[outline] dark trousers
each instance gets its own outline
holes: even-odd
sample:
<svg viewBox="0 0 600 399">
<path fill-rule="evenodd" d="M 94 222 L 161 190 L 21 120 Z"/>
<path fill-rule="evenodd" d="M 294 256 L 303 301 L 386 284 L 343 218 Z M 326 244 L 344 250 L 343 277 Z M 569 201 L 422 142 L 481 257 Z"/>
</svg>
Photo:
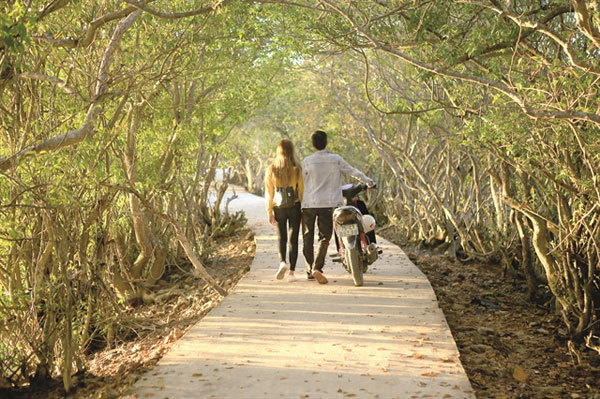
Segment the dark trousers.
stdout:
<svg viewBox="0 0 600 399">
<path fill-rule="evenodd" d="M 312 274 L 312 271 L 317 270 L 322 272 L 329 243 L 333 230 L 333 221 L 332 216 L 334 208 L 304 208 L 302 211 L 303 235 L 303 240 L 304 244 L 303 251 L 307 266 L 307 272 Z M 319 242 L 316 259 L 314 255 L 314 236 L 315 220 L 319 230 Z"/>
<path fill-rule="evenodd" d="M 289 247 L 289 256 L 290 270 L 294 272 L 298 255 L 298 243 L 299 229 L 301 218 L 301 207 L 299 202 L 295 205 L 288 208 L 274 208 L 274 216 L 277 222 L 277 226 L 279 247 L 279 255 L 280 261 L 285 262 L 286 256 L 286 243 Z M 289 236 L 287 230 L 288 224 L 289 222 Z"/>
</svg>

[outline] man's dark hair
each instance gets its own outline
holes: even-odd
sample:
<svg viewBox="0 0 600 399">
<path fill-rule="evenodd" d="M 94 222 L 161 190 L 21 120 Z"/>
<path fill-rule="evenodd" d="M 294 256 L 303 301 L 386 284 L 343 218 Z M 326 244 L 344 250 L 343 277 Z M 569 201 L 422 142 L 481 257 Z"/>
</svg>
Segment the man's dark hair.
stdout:
<svg viewBox="0 0 600 399">
<path fill-rule="evenodd" d="M 324 131 L 318 130 L 312 134 L 311 139 L 313 146 L 318 150 L 323 150 L 327 145 L 327 135 Z"/>
</svg>

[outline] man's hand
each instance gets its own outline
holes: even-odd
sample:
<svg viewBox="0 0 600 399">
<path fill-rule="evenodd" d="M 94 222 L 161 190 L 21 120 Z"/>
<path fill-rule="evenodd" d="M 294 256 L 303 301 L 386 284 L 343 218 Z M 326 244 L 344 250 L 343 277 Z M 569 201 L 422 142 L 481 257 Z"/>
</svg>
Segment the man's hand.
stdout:
<svg viewBox="0 0 600 399">
<path fill-rule="evenodd" d="M 375 181 L 372 181 L 368 183 L 367 186 L 368 189 L 374 189 L 378 186 L 377 185 Z"/>
<path fill-rule="evenodd" d="M 270 215 L 269 216 L 269 223 L 274 226 L 276 226 L 276 220 L 273 214 L 272 214 Z"/>
</svg>

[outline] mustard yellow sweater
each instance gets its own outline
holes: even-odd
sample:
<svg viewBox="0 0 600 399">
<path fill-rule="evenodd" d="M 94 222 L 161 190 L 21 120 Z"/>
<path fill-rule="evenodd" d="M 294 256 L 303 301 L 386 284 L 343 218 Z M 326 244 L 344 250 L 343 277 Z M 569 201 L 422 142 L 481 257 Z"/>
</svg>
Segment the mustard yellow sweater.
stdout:
<svg viewBox="0 0 600 399">
<path fill-rule="evenodd" d="M 295 188 L 297 183 L 298 187 L 298 191 L 299 201 L 301 202 L 303 197 L 304 189 L 303 179 L 301 173 L 297 173 L 297 169 L 298 168 L 294 167 L 294 173 L 292 173 L 292 178 L 290 182 L 286 184 L 281 184 L 283 183 L 277 181 L 276 177 L 272 173 L 271 169 L 269 166 L 267 173 L 265 181 L 267 198 L 267 212 L 270 217 L 273 213 L 274 204 L 273 202 L 275 187 L 286 187 L 290 186 Z"/>
</svg>

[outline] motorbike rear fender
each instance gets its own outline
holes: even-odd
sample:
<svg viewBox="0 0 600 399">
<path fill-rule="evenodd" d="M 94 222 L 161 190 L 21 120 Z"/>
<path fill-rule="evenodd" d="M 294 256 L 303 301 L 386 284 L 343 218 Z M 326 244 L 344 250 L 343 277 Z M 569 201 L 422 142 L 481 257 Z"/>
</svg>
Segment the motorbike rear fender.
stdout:
<svg viewBox="0 0 600 399">
<path fill-rule="evenodd" d="M 360 231 L 363 231 L 362 220 L 362 215 L 356 207 L 352 206 L 343 206 L 335 209 L 333 215 L 333 219 L 335 224 L 342 224 L 347 223 L 351 221 L 355 222 L 358 226 Z"/>
</svg>

